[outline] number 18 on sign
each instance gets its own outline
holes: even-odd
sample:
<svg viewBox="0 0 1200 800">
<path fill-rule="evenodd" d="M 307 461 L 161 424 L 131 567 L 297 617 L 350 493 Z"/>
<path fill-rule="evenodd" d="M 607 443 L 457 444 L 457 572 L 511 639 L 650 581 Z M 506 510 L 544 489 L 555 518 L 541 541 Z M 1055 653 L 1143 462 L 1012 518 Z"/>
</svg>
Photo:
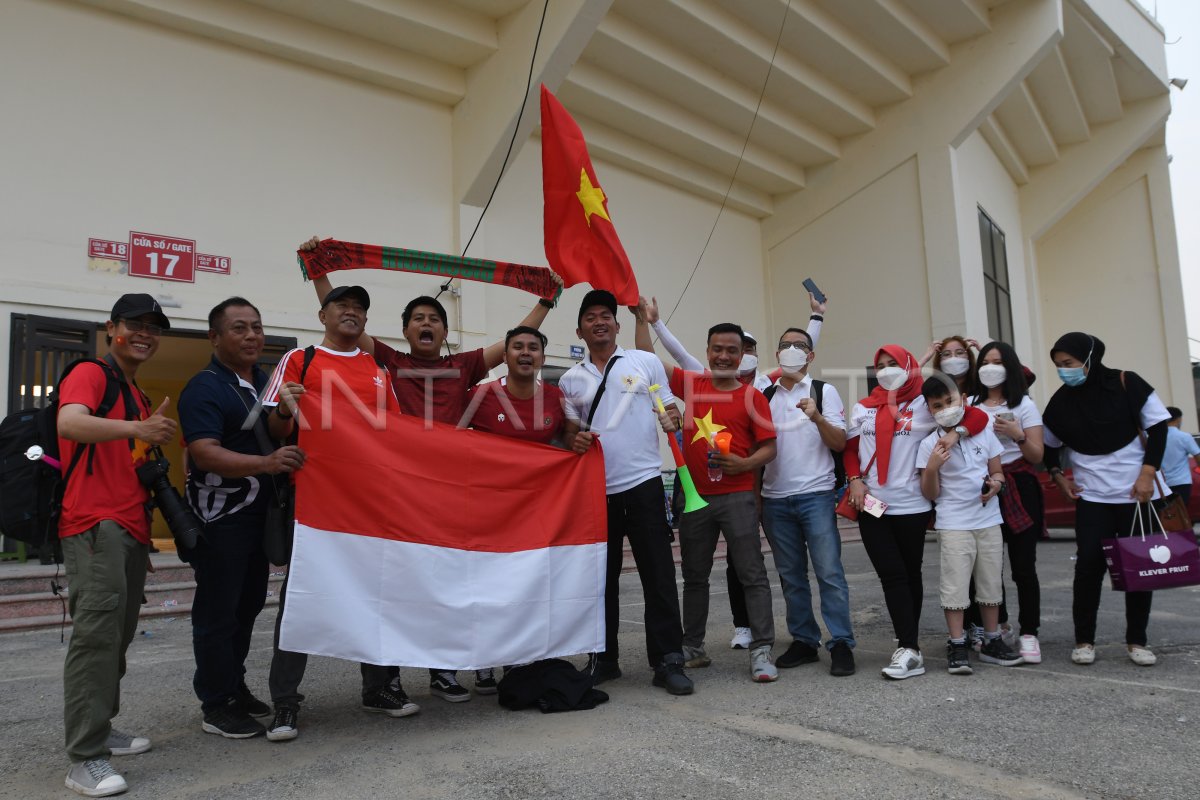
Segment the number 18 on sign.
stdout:
<svg viewBox="0 0 1200 800">
<path fill-rule="evenodd" d="M 195 282 L 196 258 L 196 245 L 194 240 L 184 239 L 154 234 L 130 232 L 128 275 L 180 282 Z"/>
</svg>

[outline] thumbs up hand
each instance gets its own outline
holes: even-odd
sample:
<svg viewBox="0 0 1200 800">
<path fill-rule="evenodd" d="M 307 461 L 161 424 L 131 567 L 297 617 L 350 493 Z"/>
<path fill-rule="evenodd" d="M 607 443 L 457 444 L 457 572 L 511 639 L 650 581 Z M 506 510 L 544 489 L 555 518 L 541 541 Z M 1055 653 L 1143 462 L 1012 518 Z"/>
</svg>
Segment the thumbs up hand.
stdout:
<svg viewBox="0 0 1200 800">
<path fill-rule="evenodd" d="M 169 405 L 169 398 L 164 398 L 160 405 L 151 416 L 146 419 L 137 421 L 135 425 L 135 438 L 157 445 L 164 445 L 171 441 L 177 432 L 177 425 L 176 421 L 165 416 L 164 413 Z"/>
</svg>

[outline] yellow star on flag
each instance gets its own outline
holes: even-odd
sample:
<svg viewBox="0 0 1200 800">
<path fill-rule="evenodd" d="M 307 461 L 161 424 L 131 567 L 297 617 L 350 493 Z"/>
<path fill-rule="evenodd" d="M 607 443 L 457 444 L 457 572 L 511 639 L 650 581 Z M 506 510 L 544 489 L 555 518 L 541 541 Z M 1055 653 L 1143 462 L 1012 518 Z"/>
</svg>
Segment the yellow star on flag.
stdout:
<svg viewBox="0 0 1200 800">
<path fill-rule="evenodd" d="M 585 169 L 581 169 L 580 186 L 577 196 L 584 210 L 587 223 L 590 228 L 590 220 L 593 213 L 612 223 L 604 206 L 606 197 L 601 187 L 593 186 Z"/>
<path fill-rule="evenodd" d="M 697 430 L 691 441 L 693 443 L 702 440 L 706 440 L 711 443 L 716 433 L 726 430 L 726 426 L 714 423 L 712 419 L 712 411 L 711 407 L 703 418 L 692 417 L 697 429 Z"/>
</svg>

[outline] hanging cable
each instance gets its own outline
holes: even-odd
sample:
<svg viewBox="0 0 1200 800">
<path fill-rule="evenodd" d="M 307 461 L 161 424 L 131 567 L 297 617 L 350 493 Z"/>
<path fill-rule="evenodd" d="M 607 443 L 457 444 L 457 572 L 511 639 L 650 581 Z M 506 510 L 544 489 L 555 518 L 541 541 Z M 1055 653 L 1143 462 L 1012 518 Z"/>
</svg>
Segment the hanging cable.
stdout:
<svg viewBox="0 0 1200 800">
<path fill-rule="evenodd" d="M 550 0 L 545 0 L 536 36 L 528 71 L 526 87 L 510 141 L 504 158 L 495 182 L 471 234 L 460 256 L 465 257 L 493 200 L 514 148 L 520 126 L 528 101 L 532 86 L 532 79 L 535 67 L 537 54 Z M 450 288 L 451 280 L 447 281 L 442 285 L 435 299 Z"/>
<path fill-rule="evenodd" d="M 778 33 L 765 78 L 758 99 L 751 122 L 729 182 L 716 216 L 700 253 L 683 289 L 665 320 L 668 324 L 677 310 L 697 271 L 710 244 L 735 182 L 737 173 L 742 162 L 764 99 L 765 94 L 781 42 L 788 17 L 792 0 L 788 0 Z"/>
</svg>

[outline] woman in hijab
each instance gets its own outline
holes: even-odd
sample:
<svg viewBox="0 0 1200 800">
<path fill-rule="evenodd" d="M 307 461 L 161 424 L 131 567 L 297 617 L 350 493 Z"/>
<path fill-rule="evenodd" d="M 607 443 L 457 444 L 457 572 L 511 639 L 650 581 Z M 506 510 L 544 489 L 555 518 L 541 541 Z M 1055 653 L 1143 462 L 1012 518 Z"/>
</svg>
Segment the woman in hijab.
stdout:
<svg viewBox="0 0 1200 800">
<path fill-rule="evenodd" d="M 1096 622 L 1106 567 L 1101 545 L 1103 539 L 1130 535 L 1139 504 L 1161 497 L 1156 476 L 1165 448 L 1169 413 L 1153 388 L 1137 374 L 1109 368 L 1103 365 L 1104 343 L 1088 333 L 1072 332 L 1061 337 L 1050 352 L 1064 385 L 1054 393 L 1044 413 L 1045 465 L 1063 494 L 1076 502 L 1076 529 L 1077 553 L 1073 590 L 1073 612 L 1076 646 L 1071 655 L 1073 663 L 1084 665 L 1094 663 Z M 1157 658 L 1146 646 L 1152 592 L 1125 592 L 1126 642 L 1129 658 L 1138 666 L 1152 666 Z M 1060 450 L 1069 449 L 1073 477 L 1068 479 L 1061 469 Z"/>
<path fill-rule="evenodd" d="M 911 353 L 898 345 L 883 345 L 874 356 L 875 375 L 879 385 L 853 407 L 848 419 L 846 448 L 843 455 L 851 506 L 861 511 L 858 518 L 863 544 L 879 577 L 899 646 L 882 673 L 896 681 L 925 673 L 918 640 L 918 631 L 923 592 L 922 575 L 923 547 L 932 504 L 923 497 L 915 464 L 920 441 L 940 424 L 950 430 L 944 442 L 951 448 L 961 437 L 980 433 L 987 425 L 987 413 L 973 408 L 963 409 L 962 419 L 934 421 L 921 394 L 922 379 L 920 365 Z M 863 509 L 868 495 L 886 504 L 886 510 L 878 517 Z"/>
</svg>

